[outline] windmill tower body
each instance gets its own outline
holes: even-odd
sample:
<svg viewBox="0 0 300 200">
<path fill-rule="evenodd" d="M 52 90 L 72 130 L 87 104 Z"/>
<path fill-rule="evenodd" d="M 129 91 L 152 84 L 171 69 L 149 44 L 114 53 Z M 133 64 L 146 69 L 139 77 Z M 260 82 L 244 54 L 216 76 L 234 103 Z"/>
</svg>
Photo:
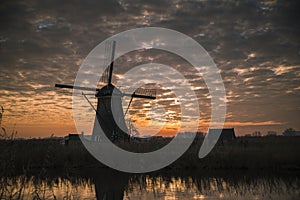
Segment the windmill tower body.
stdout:
<svg viewBox="0 0 300 200">
<path fill-rule="evenodd" d="M 122 93 L 115 87 L 111 83 L 110 85 L 105 86 L 99 91 L 97 92 L 96 97 L 98 99 L 97 106 L 97 111 L 95 121 L 95 123 L 99 123 L 102 130 L 111 141 L 120 140 L 128 140 L 130 137 L 128 133 L 129 132 L 125 123 L 124 114 L 122 106 Z M 97 141 L 101 140 L 99 130 L 95 128 L 96 124 L 95 124 L 93 129 L 92 140 Z"/>
</svg>

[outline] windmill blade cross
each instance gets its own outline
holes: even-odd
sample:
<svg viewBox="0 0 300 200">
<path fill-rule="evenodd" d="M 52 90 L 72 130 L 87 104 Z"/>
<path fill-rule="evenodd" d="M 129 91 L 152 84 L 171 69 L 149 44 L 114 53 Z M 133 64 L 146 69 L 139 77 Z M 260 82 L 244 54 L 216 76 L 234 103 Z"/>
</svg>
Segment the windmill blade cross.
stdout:
<svg viewBox="0 0 300 200">
<path fill-rule="evenodd" d="M 103 73 L 100 79 L 101 82 L 111 84 L 112 80 L 112 75 L 113 71 L 114 61 L 116 45 L 116 41 L 107 41 L 105 45 L 105 54 L 104 65 L 106 68 Z"/>
<path fill-rule="evenodd" d="M 125 93 L 123 93 L 123 96 L 128 96 L 132 98 L 130 100 L 128 106 L 125 112 L 124 116 L 126 116 L 127 113 L 132 102 L 133 98 L 137 98 L 150 99 L 156 99 L 156 90 L 152 89 L 146 89 L 138 88 L 138 90 L 137 88 L 133 94 Z"/>
<path fill-rule="evenodd" d="M 128 111 L 133 99 L 133 97 L 131 97 L 131 98 L 128 105 L 126 110 L 124 116 L 125 117 Z"/>
<path fill-rule="evenodd" d="M 112 80 L 113 67 L 114 63 L 115 50 L 116 46 L 116 41 L 112 41 L 112 50 L 110 63 L 109 72 L 108 84 L 111 84 Z"/>
<path fill-rule="evenodd" d="M 156 99 L 156 90 L 152 89 L 146 89 L 138 88 L 133 94 L 123 93 L 123 96 L 129 96 L 135 98 L 153 99 Z"/>
<path fill-rule="evenodd" d="M 70 85 L 60 84 L 55 84 L 55 87 L 62 88 L 72 89 L 76 89 L 90 91 L 97 91 L 100 89 L 96 88 L 85 87 L 77 86 Z"/>
<path fill-rule="evenodd" d="M 138 98 L 151 99 L 156 99 L 156 97 L 145 95 L 132 94 L 131 96 L 134 98 Z"/>
</svg>

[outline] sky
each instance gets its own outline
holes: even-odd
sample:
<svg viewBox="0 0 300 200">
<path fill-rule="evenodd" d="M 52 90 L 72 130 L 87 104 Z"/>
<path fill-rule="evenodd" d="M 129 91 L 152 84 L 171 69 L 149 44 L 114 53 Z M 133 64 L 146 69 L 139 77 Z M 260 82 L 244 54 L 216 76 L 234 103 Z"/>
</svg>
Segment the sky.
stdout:
<svg viewBox="0 0 300 200">
<path fill-rule="evenodd" d="M 73 84 L 78 70 L 82 62 L 92 49 L 108 37 L 126 30 L 143 27 L 160 27 L 172 29 L 188 35 L 202 45 L 213 59 L 220 71 L 223 79 L 227 97 L 227 110 L 225 127 L 234 127 L 238 136 L 260 130 L 264 135 L 269 131 L 275 131 L 279 134 L 284 130 L 291 127 L 300 131 L 300 100 L 300 46 L 299 1 L 293 0 L 236 1 L 232 0 L 152 0 L 148 1 L 126 0 L 115 1 L 111 0 L 29 0 L 19 1 L 3 0 L 0 5 L 0 105 L 4 107 L 2 126 L 11 131 L 15 128 L 18 132 L 18 137 L 47 137 L 51 135 L 61 136 L 75 132 L 74 121 L 72 117 L 72 91 L 55 89 L 54 83 Z M 178 103 L 172 91 L 166 90 L 159 86 L 155 86 L 158 92 L 158 99 L 154 101 L 133 101 L 129 114 L 142 134 L 148 134 L 149 129 L 157 129 L 162 134 L 168 135 L 178 128 L 178 121 L 180 117 Z M 132 66 L 149 62 L 162 63 L 181 70 L 185 76 L 190 78 L 198 98 L 201 120 L 193 123 L 198 124 L 200 131 L 205 131 L 210 120 L 210 96 L 206 86 L 201 78 L 196 81 L 192 70 L 187 70 L 188 63 L 174 55 L 153 50 L 132 52 L 116 59 L 114 82 Z M 162 116 L 165 122 L 163 127 L 157 123 Z"/>
</svg>

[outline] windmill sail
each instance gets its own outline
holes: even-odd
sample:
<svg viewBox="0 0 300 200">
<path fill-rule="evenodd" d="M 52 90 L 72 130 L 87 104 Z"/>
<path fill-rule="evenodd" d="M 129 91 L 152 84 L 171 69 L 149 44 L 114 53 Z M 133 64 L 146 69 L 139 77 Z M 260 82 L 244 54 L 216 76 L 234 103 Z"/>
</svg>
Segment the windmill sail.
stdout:
<svg viewBox="0 0 300 200">
<path fill-rule="evenodd" d="M 106 68 L 102 75 L 102 77 L 100 79 L 101 82 L 111 84 L 112 78 L 112 74 L 114 62 L 114 58 L 116 45 L 116 41 L 107 41 L 105 44 L 105 52 L 104 65 Z"/>
<path fill-rule="evenodd" d="M 140 95 L 147 96 L 155 98 L 156 96 L 156 90 L 154 89 L 149 89 L 137 88 L 139 89 L 135 90 L 134 94 L 136 95 Z"/>
<path fill-rule="evenodd" d="M 132 93 L 129 92 L 129 93 L 124 92 L 123 95 L 124 96 L 128 96 L 136 98 L 152 99 L 156 99 L 156 90 L 154 89 L 147 89 L 139 88 L 137 89 Z"/>
</svg>

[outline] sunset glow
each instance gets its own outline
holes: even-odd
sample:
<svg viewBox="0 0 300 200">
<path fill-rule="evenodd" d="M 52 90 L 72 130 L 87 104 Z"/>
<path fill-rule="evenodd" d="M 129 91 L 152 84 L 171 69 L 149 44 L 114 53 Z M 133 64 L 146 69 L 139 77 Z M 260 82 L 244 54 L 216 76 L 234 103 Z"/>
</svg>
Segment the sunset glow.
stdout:
<svg viewBox="0 0 300 200">
<path fill-rule="evenodd" d="M 225 127 L 235 127 L 239 136 L 259 130 L 265 134 L 269 131 L 275 131 L 279 134 L 289 127 L 299 130 L 300 97 L 299 28 L 296 18 L 288 17 L 284 13 L 293 13 L 293 6 L 285 1 L 259 1 L 251 3 L 230 1 L 186 1 L 176 0 L 175 2 L 161 1 L 155 4 L 137 1 L 103 1 L 90 5 L 79 1 L 73 4 L 56 1 L 45 3 L 34 0 L 21 2 L 9 1 L 4 2 L 0 9 L 2 14 L 0 36 L 0 104 L 5 108 L 2 124 L 8 132 L 18 130 L 18 137 L 48 137 L 52 135 L 59 136 L 77 132 L 72 115 L 72 90 L 60 90 L 54 87 L 55 83 L 73 84 L 78 70 L 84 59 L 93 48 L 108 37 L 131 28 L 154 26 L 174 29 L 188 35 L 198 42 L 207 50 L 219 69 L 225 85 L 227 110 Z M 211 115 L 211 96 L 204 81 L 184 59 L 170 53 L 153 50 L 151 44 L 145 44 L 145 50 L 131 52 L 118 58 L 115 64 L 113 83 L 116 84 L 131 67 L 149 62 L 165 64 L 181 72 L 189 81 L 198 98 L 201 120 L 184 119 L 191 127 L 198 126 L 199 131 L 207 132 Z M 173 92 L 160 86 L 156 101 L 134 100 L 128 115 L 142 135 L 159 135 L 170 136 L 176 134 L 180 128 L 180 104 Z M 209 17 L 208 13 L 214 13 L 214 18 Z M 127 105 L 123 105 L 124 111 Z M 162 40 L 157 42 L 163 44 Z"/>
</svg>

